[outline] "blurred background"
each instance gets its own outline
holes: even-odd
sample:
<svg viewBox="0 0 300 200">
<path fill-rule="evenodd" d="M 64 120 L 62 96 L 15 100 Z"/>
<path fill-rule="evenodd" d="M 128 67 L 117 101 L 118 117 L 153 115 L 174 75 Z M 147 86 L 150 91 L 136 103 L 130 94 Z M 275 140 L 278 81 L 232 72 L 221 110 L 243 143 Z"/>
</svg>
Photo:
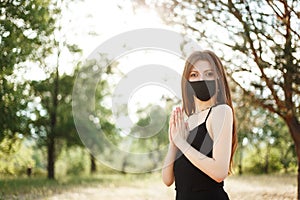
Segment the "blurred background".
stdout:
<svg viewBox="0 0 300 200">
<path fill-rule="evenodd" d="M 100 45 L 108 39 L 123 32 L 139 28 L 160 28 L 175 31 L 196 40 L 203 49 L 211 49 L 220 57 L 226 69 L 232 93 L 238 126 L 238 148 L 234 158 L 234 173 L 224 182 L 231 199 L 296 199 L 299 195 L 298 183 L 300 179 L 298 172 L 300 157 L 300 41 L 300 2 L 296 0 L 222 0 L 218 1 L 190 0 L 126 0 L 122 1 L 80 0 L 1 0 L 0 5 L 0 134 L 0 199 L 174 199 L 174 187 L 167 188 L 160 182 L 160 170 L 141 174 L 126 173 L 136 165 L 137 161 L 116 155 L 120 170 L 113 169 L 98 161 L 84 145 L 78 136 L 72 113 L 72 96 L 73 86 L 78 72 L 82 70 L 85 59 Z M 112 111 L 111 97 L 118 82 L 131 70 L 136 66 L 156 63 L 168 66 L 180 74 L 183 69 L 183 60 L 166 53 L 148 50 L 143 50 L 125 55 L 110 63 L 101 76 L 101 81 L 97 83 L 95 101 L 95 113 L 88 119 L 101 128 L 103 132 L 114 144 L 131 152 L 146 152 L 160 149 L 168 145 L 168 123 L 153 137 L 146 140 L 128 140 L 116 125 Z M 127 106 L 129 116 L 133 123 L 127 136 L 148 135 L 138 130 L 139 128 L 155 122 L 156 117 L 163 112 L 169 114 L 174 107 L 181 104 L 180 99 L 174 94 L 160 86 L 144 86 L 132 94 Z M 149 156 L 149 166 L 145 165 L 145 170 L 154 168 L 162 162 L 164 155 Z"/>
</svg>

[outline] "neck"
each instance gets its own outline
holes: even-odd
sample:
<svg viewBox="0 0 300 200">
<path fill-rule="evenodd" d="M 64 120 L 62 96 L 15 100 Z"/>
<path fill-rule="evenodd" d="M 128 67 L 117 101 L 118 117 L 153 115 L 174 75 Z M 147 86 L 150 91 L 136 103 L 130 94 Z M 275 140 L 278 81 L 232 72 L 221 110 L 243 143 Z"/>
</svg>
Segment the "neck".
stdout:
<svg viewBox="0 0 300 200">
<path fill-rule="evenodd" d="M 212 98 L 207 101 L 202 101 L 195 97 L 194 96 L 195 107 L 195 111 L 196 113 L 199 112 L 203 111 L 208 109 L 216 104 L 216 100 L 214 95 Z"/>
</svg>

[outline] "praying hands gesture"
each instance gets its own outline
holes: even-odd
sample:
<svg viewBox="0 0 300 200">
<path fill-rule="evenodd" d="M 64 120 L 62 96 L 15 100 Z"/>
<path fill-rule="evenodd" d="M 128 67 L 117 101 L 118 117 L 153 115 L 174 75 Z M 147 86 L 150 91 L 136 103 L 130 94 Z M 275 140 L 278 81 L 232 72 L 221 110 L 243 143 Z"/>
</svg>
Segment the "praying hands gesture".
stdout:
<svg viewBox="0 0 300 200">
<path fill-rule="evenodd" d="M 169 127 L 169 136 L 170 144 L 177 147 L 177 148 L 181 149 L 182 144 L 187 141 L 186 140 L 188 135 L 188 125 L 185 121 L 184 123 L 184 118 L 182 110 L 178 106 L 172 113 L 170 118 Z"/>
</svg>

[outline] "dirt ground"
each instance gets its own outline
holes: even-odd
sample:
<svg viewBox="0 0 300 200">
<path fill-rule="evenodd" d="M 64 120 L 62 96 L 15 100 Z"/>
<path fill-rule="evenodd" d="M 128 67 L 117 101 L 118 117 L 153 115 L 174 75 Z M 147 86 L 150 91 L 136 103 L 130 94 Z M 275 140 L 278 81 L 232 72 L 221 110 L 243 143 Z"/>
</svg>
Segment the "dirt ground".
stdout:
<svg viewBox="0 0 300 200">
<path fill-rule="evenodd" d="M 171 200 L 175 198 L 174 184 L 169 188 L 164 185 L 159 178 L 149 181 L 138 181 L 135 183 L 130 183 L 129 186 L 118 186 L 110 185 L 104 187 L 100 185 L 96 187 L 92 187 L 76 189 L 61 194 L 57 194 L 47 198 L 43 198 L 42 200 L 81 200 L 85 199 L 90 200 Z M 285 200 L 296 199 L 296 178 L 292 177 L 273 177 L 269 176 L 228 177 L 225 182 L 225 189 L 232 200 L 259 200 L 272 199 Z"/>
</svg>

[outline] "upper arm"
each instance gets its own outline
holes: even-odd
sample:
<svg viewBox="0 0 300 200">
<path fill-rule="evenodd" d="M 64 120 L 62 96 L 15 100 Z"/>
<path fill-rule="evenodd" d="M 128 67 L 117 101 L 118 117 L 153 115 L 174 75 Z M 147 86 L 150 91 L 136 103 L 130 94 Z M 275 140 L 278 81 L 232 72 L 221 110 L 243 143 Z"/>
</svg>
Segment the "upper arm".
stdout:
<svg viewBox="0 0 300 200">
<path fill-rule="evenodd" d="M 220 105 L 216 107 L 215 106 L 215 111 L 212 116 L 211 123 L 211 127 L 214 144 L 213 142 L 213 157 L 224 170 L 228 172 L 229 168 L 231 152 L 232 140 L 233 115 L 231 107 L 225 104 L 224 105 Z"/>
</svg>

